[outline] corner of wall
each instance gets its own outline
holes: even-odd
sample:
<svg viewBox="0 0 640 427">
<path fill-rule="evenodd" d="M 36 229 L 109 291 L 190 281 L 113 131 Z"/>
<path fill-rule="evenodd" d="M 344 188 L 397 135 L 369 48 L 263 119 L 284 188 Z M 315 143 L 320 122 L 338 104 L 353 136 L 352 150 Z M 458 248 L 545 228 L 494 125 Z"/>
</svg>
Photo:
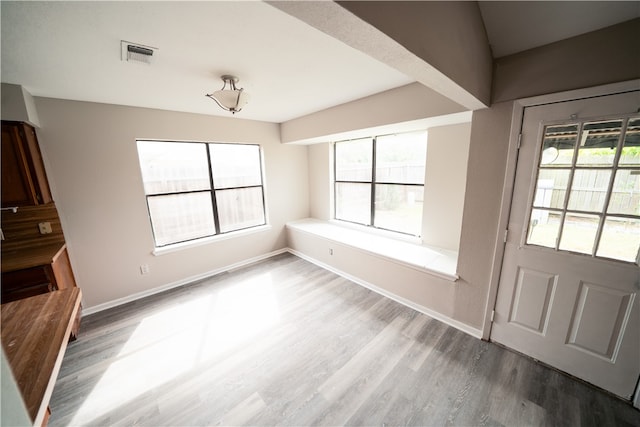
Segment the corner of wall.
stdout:
<svg viewBox="0 0 640 427">
<path fill-rule="evenodd" d="M 0 114 L 2 120 L 25 122 L 30 124 L 36 127 L 40 127 L 40 123 L 33 97 L 26 89 L 19 85 L 4 83 L 1 84 L 1 107 Z"/>
</svg>

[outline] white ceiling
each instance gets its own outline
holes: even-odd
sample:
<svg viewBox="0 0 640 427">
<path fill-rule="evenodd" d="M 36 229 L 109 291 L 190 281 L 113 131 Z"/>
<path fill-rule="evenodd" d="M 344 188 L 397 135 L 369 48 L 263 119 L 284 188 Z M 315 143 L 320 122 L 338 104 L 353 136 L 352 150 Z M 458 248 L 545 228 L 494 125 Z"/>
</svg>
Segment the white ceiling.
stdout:
<svg viewBox="0 0 640 427">
<path fill-rule="evenodd" d="M 222 87 L 219 75 L 231 73 L 240 77 L 239 85 L 252 95 L 250 102 L 236 117 L 273 122 L 281 122 L 413 82 L 411 78 L 263 2 L 255 1 L 214 2 L 2 2 L 0 6 L 1 20 L 1 82 L 21 84 L 34 96 L 49 97 L 229 116 L 204 95 Z M 587 5 L 568 5 L 562 2 L 480 2 L 494 56 L 516 52 L 640 16 L 640 2 L 591 2 Z M 159 51 L 151 66 L 120 61 L 120 40 L 158 47 Z"/>
<path fill-rule="evenodd" d="M 251 97 L 250 103 L 236 116 L 265 121 L 280 122 L 412 82 L 408 77 L 263 2 L 70 2 L 1 3 L 2 23 L 2 82 L 22 84 L 32 95 L 229 116 L 205 95 L 222 87 L 221 74 L 234 74 L 240 78 L 239 87 L 244 87 Z M 151 66 L 121 61 L 120 40 L 125 40 L 160 48 Z"/>
</svg>

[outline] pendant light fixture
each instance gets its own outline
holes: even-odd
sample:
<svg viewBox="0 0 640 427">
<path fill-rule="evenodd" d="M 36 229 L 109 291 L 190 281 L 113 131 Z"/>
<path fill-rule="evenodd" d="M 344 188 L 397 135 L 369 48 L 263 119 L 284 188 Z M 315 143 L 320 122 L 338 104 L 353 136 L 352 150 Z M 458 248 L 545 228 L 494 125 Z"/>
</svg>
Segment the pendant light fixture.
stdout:
<svg viewBox="0 0 640 427">
<path fill-rule="evenodd" d="M 224 75 L 220 77 L 224 83 L 222 89 L 206 95 L 208 97 L 212 99 L 222 108 L 227 111 L 229 111 L 233 114 L 242 110 L 242 109 L 247 103 L 249 99 L 249 95 L 243 88 L 237 89 L 235 84 L 239 81 L 238 77 L 230 75 Z"/>
</svg>

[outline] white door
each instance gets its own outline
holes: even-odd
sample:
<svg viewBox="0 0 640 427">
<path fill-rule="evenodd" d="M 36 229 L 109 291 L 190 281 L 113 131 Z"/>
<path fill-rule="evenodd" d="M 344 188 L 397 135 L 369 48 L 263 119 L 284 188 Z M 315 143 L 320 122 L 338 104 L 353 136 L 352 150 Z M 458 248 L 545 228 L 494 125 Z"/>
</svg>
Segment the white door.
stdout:
<svg viewBox="0 0 640 427">
<path fill-rule="evenodd" d="M 638 266 L 640 239 L 640 91 L 526 108 L 523 121 L 521 147 L 519 151 L 508 231 L 491 335 L 491 339 L 627 399 L 631 398 L 640 374 L 640 270 Z"/>
</svg>

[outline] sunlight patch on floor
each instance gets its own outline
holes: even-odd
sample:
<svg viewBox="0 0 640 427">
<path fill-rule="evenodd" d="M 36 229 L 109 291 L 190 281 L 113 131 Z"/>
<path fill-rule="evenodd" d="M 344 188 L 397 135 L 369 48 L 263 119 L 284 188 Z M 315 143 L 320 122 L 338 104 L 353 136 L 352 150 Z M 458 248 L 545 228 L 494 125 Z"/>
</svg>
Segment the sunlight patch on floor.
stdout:
<svg viewBox="0 0 640 427">
<path fill-rule="evenodd" d="M 280 317 L 279 308 L 269 272 L 260 276 L 237 283 L 212 295 L 207 295 L 164 310 L 145 318 L 138 326 L 113 362 L 106 370 L 71 421 L 71 425 L 86 424 L 126 404 L 133 399 L 179 376 L 208 362 L 217 356 L 229 351 L 238 346 L 248 344 L 263 332 L 277 323 Z"/>
</svg>

